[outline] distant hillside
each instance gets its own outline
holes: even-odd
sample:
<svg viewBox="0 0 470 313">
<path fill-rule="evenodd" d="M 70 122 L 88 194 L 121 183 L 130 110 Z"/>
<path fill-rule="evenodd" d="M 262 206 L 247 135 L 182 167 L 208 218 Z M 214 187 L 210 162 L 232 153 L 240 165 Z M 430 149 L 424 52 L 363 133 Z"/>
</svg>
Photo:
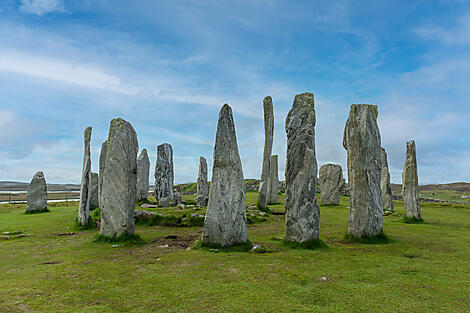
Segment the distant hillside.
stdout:
<svg viewBox="0 0 470 313">
<path fill-rule="evenodd" d="M 0 190 L 9 191 L 22 191 L 26 190 L 29 184 L 29 183 L 20 182 L 8 181 L 0 181 Z M 50 191 L 79 191 L 80 189 L 80 185 L 74 184 L 47 184 L 47 189 Z"/>
<path fill-rule="evenodd" d="M 464 182 L 455 182 L 457 183 L 441 184 L 435 184 L 425 185 L 419 186 L 419 190 L 422 191 L 433 191 L 444 190 L 448 191 L 465 192 L 470 192 L 470 183 Z M 391 184 L 392 192 L 395 194 L 399 194 L 401 193 L 402 185 L 400 184 Z"/>
</svg>

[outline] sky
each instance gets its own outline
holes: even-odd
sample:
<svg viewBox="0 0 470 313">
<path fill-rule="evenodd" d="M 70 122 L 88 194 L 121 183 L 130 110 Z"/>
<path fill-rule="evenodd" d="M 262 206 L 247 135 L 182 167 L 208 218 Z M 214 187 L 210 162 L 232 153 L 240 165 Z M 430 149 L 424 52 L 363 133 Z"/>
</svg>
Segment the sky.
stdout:
<svg viewBox="0 0 470 313">
<path fill-rule="evenodd" d="M 140 149 L 147 148 L 151 162 L 151 183 L 153 179 L 157 145 L 167 142 L 173 145 L 176 183 L 192 182 L 196 180 L 200 155 L 206 157 L 211 168 L 218 113 L 224 103 L 229 103 L 233 110 L 238 142 L 245 178 L 260 178 L 264 139 L 262 101 L 267 94 L 273 97 L 275 123 L 273 154 L 279 154 L 279 178 L 284 179 L 286 147 L 285 119 L 296 93 L 311 92 L 315 94 L 316 126 L 316 148 L 318 164 L 339 163 L 346 175 L 346 152 L 342 146 L 342 136 L 350 105 L 354 103 L 378 104 L 382 145 L 388 152 L 392 183 L 400 183 L 407 141 L 416 140 L 420 184 L 470 181 L 470 2 L 457 0 L 309 1 L 254 0 L 250 1 L 183 0 L 176 1 L 139 0 L 1 0 L 0 5 L 0 180 L 30 181 L 36 171 L 43 170 L 49 183 L 79 183 L 83 156 L 83 130 L 92 125 L 92 170 L 97 171 L 101 143 L 106 140 L 111 119 L 121 117 L 130 122 L 137 132 Z"/>
</svg>

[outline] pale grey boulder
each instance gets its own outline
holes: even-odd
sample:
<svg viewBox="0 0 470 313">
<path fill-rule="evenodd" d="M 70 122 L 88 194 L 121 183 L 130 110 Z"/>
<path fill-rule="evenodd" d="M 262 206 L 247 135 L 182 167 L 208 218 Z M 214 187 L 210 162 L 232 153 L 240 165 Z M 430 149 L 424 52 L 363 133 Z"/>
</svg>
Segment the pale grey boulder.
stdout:
<svg viewBox="0 0 470 313">
<path fill-rule="evenodd" d="M 285 128 L 287 135 L 287 154 L 285 175 L 286 189 L 285 199 L 286 217 L 286 240 L 292 242 L 298 242 L 300 243 L 319 239 L 320 229 L 320 208 L 317 199 L 317 165 L 315 147 L 315 129 L 316 119 L 314 105 L 314 95 L 311 93 L 303 93 L 295 96 L 292 108 L 287 115 Z"/>
<path fill-rule="evenodd" d="M 209 195 L 208 178 L 208 173 L 207 162 L 205 158 L 201 156 L 200 159 L 199 165 L 199 169 L 197 181 L 197 203 L 199 207 L 206 207 L 207 205 Z"/>
<path fill-rule="evenodd" d="M 158 206 L 161 207 L 170 207 L 170 200 L 166 197 L 162 198 L 161 197 L 158 201 Z"/>
<path fill-rule="evenodd" d="M 274 204 L 278 203 L 278 188 L 279 184 L 278 171 L 278 155 L 273 155 L 271 156 L 270 165 L 268 183 L 268 198 L 267 200 L 268 204 Z"/>
<path fill-rule="evenodd" d="M 102 180 L 104 173 L 105 165 L 107 146 L 107 141 L 106 141 L 102 143 L 101 148 L 99 162 L 99 167 L 98 186 L 98 194 L 99 206 L 101 206 L 102 183 L 103 179 Z"/>
<path fill-rule="evenodd" d="M 101 217 L 100 234 L 109 237 L 117 237 L 124 234 L 135 234 L 134 209 L 136 194 L 138 141 L 136 133 L 131 124 L 120 118 L 111 121 L 106 151 L 105 167 L 102 179 L 101 206 Z"/>
<path fill-rule="evenodd" d="M 348 169 L 348 174 L 350 193 L 350 213 L 348 223 L 348 234 L 354 237 L 372 237 L 381 233 L 383 228 L 383 213 L 381 191 L 380 185 L 382 164 L 381 159 L 381 137 L 377 122 L 378 110 L 376 105 L 362 104 L 352 104 L 344 132 L 343 145 L 347 151 Z"/>
<path fill-rule="evenodd" d="M 89 186 L 88 191 L 89 192 L 88 199 L 88 204 L 89 210 L 92 210 L 99 206 L 98 195 L 98 187 L 99 175 L 96 173 L 90 172 Z"/>
<path fill-rule="evenodd" d="M 137 194 L 136 201 L 140 201 L 148 198 L 149 188 L 149 179 L 150 163 L 147 151 L 146 149 L 143 149 L 140 154 L 137 160 Z"/>
<path fill-rule="evenodd" d="M 274 123 L 274 119 L 272 98 L 270 96 L 266 96 L 263 101 L 264 121 L 265 138 L 263 158 L 261 178 L 260 180 L 258 204 L 260 208 L 267 208 L 268 199 L 269 177 L 270 169 L 270 165 L 272 150 L 273 143 Z"/>
<path fill-rule="evenodd" d="M 163 143 L 157 147 L 157 158 L 155 172 L 155 196 L 160 206 L 160 199 L 166 199 L 164 203 L 171 201 L 173 198 L 174 170 L 173 167 L 173 151 L 171 145 L 167 143 Z"/>
<path fill-rule="evenodd" d="M 33 177 L 28 187 L 27 192 L 27 204 L 26 213 L 30 213 L 43 212 L 47 211 L 47 187 L 45 178 L 43 172 L 39 171 Z"/>
<path fill-rule="evenodd" d="M 342 169 L 340 165 L 336 164 L 326 164 L 321 166 L 319 172 L 320 191 L 321 197 L 321 201 L 322 205 L 336 205 L 340 203 L 340 198 L 341 192 L 344 187 L 344 179 L 342 173 Z"/>
<path fill-rule="evenodd" d="M 384 148 L 381 148 L 381 158 L 382 162 L 381 173 L 381 186 L 382 200 L 382 204 L 383 210 L 394 211 L 393 200 L 393 196 L 391 187 L 390 182 L 390 174 L 389 170 L 387 154 Z"/>
<path fill-rule="evenodd" d="M 243 173 L 241 161 L 239 154 L 231 106 L 224 104 L 219 115 L 214 151 L 212 177 L 210 186 L 208 206 L 205 218 L 202 239 L 203 245 L 216 245 L 225 247 L 247 242 L 247 235 L 245 197 L 245 189 Z"/>
<path fill-rule="evenodd" d="M 404 204 L 405 211 L 408 218 L 422 219 L 419 201 L 418 179 L 418 175 L 416 153 L 416 146 L 414 141 L 407 142 L 406 157 L 404 165 L 404 169 L 402 175 L 402 193 Z"/>
<path fill-rule="evenodd" d="M 80 193 L 80 198 L 78 210 L 78 223 L 83 226 L 87 225 L 89 221 L 89 203 L 88 196 L 89 198 L 90 178 L 91 168 L 90 147 L 90 143 L 92 131 L 92 127 L 87 127 L 84 132 L 84 155 L 83 160 L 82 173 Z"/>
<path fill-rule="evenodd" d="M 181 204 L 182 204 L 182 196 L 180 192 L 175 192 L 173 196 L 173 206 L 175 207 Z"/>
</svg>

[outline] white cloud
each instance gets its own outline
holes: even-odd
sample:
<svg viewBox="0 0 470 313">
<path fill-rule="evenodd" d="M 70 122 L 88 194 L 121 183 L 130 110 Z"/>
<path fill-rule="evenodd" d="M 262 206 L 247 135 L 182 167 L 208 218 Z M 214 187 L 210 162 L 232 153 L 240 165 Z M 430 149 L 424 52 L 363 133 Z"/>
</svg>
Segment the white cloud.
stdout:
<svg viewBox="0 0 470 313">
<path fill-rule="evenodd" d="M 419 27 L 413 30 L 416 34 L 426 39 L 435 40 L 450 45 L 466 45 L 470 44 L 470 12 L 466 12 L 457 18 L 454 27 L 446 27 L 430 25 Z"/>
<path fill-rule="evenodd" d="M 25 13 L 41 16 L 49 13 L 56 12 L 64 12 L 64 6 L 61 0 L 21 0 L 20 10 Z"/>
</svg>

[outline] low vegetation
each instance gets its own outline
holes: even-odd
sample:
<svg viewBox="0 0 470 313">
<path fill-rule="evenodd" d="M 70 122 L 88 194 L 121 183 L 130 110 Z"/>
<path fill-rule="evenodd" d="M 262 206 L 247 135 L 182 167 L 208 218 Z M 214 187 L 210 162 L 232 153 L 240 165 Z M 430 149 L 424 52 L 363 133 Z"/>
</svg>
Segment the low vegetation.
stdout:
<svg viewBox="0 0 470 313">
<path fill-rule="evenodd" d="M 427 223 L 407 224 L 402 222 L 404 211 L 402 202 L 395 202 L 396 213 L 384 217 L 384 232 L 392 241 L 387 244 L 367 244 L 345 240 L 349 210 L 348 198 L 343 198 L 338 206 L 321 207 L 321 239 L 329 248 L 308 249 L 289 246 L 284 241 L 283 194 L 279 204 L 268 206 L 273 213 L 264 216 L 265 221 L 247 226 L 249 240 L 264 247 L 265 253 L 225 251 L 215 248 L 194 249 L 202 233 L 202 226 L 180 227 L 157 225 L 136 225 L 136 233 L 143 240 L 137 244 L 123 240 L 111 243 L 96 243 L 97 229 L 73 230 L 72 225 L 77 213 L 77 203 L 54 203 L 49 206 L 50 214 L 24 215 L 25 204 L 0 204 L 0 234 L 6 232 L 29 235 L 23 237 L 0 240 L 0 312 L 121 312 L 125 311 L 146 312 L 162 311 L 171 312 L 337 312 L 467 312 L 470 305 L 470 205 L 458 204 L 422 203 L 422 214 Z M 247 206 L 255 206 L 258 193 L 247 193 Z M 152 210 L 172 215 L 180 211 L 173 208 L 157 208 Z M 190 208 L 185 214 L 205 212 Z M 185 196 L 183 201 L 194 200 L 194 196 Z M 100 210 L 95 210 L 92 215 L 96 220 Z"/>
</svg>

